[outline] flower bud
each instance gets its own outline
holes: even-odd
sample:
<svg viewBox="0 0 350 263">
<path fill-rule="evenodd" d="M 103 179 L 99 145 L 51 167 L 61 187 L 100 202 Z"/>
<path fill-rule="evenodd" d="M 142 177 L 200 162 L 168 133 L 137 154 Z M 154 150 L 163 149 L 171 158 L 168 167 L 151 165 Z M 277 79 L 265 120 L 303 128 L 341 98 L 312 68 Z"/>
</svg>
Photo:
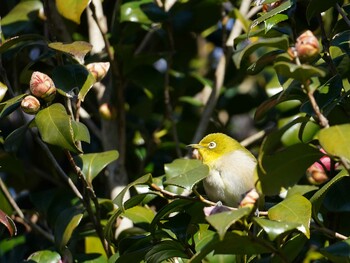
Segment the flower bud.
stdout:
<svg viewBox="0 0 350 263">
<path fill-rule="evenodd" d="M 24 112 L 30 114 L 35 114 L 39 111 L 40 107 L 40 103 L 38 99 L 35 97 L 31 95 L 27 95 L 21 102 L 21 107 Z"/>
<path fill-rule="evenodd" d="M 30 82 L 30 90 L 33 95 L 38 98 L 40 98 L 48 102 L 52 101 L 54 99 L 56 92 L 56 88 L 51 78 L 47 75 L 43 73 L 37 71 L 32 74 Z"/>
<path fill-rule="evenodd" d="M 296 53 L 300 60 L 305 62 L 313 60 L 320 52 L 320 46 L 318 40 L 310 30 L 308 30 L 299 36 L 296 41 L 295 48 Z"/>
<path fill-rule="evenodd" d="M 108 62 L 98 62 L 94 63 L 87 64 L 86 67 L 91 73 L 93 75 L 97 82 L 101 81 L 106 75 L 109 69 L 110 65 L 110 63 Z"/>
<path fill-rule="evenodd" d="M 306 176 L 308 180 L 311 184 L 318 185 L 328 181 L 329 178 L 327 174 L 330 171 L 331 167 L 331 160 L 329 156 L 323 156 L 319 161 L 314 163 L 308 168 L 306 172 Z"/>
<path fill-rule="evenodd" d="M 99 110 L 100 115 L 103 119 L 107 120 L 111 120 L 116 118 L 117 113 L 115 108 L 109 104 L 108 103 L 104 103 L 100 105 Z"/>
</svg>

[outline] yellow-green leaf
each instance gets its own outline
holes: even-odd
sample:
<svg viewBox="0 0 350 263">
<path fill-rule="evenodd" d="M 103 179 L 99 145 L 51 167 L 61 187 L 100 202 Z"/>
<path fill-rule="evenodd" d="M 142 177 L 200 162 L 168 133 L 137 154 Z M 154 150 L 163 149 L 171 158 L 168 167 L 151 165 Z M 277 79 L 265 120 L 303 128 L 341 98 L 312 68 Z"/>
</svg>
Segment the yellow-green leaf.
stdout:
<svg viewBox="0 0 350 263">
<path fill-rule="evenodd" d="M 88 5 L 90 1 L 88 0 L 56 0 L 56 4 L 58 12 L 64 17 L 67 19 L 72 21 L 78 24 L 80 24 L 80 19 L 81 15 Z"/>
</svg>

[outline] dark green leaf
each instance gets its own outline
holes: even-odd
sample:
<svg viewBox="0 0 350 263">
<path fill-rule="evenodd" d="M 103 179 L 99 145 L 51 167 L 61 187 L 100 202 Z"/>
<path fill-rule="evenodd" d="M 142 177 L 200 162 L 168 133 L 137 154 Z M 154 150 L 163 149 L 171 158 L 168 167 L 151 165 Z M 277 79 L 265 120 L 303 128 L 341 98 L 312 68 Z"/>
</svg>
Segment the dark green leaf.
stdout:
<svg viewBox="0 0 350 263">
<path fill-rule="evenodd" d="M 86 54 L 90 52 L 92 48 L 92 46 L 90 43 L 82 41 L 75 41 L 75 42 L 67 44 L 59 42 L 53 42 L 48 45 L 52 49 L 68 54 L 78 61 L 80 64 L 84 64 L 84 59 L 86 55 Z M 83 0 L 78 0 L 81 1 L 85 1 Z M 71 0 L 74 1 L 76 0 Z M 55 83 L 57 86 L 56 82 Z"/>
<path fill-rule="evenodd" d="M 136 185 L 144 184 L 145 185 L 149 185 L 151 184 L 153 179 L 151 174 L 147 174 L 139 178 L 133 182 L 127 185 L 118 195 L 113 201 L 118 207 L 120 209 L 124 212 L 125 211 L 124 202 L 125 195 L 129 190 L 132 187 Z"/>
<path fill-rule="evenodd" d="M 223 212 L 208 216 L 206 219 L 217 231 L 221 240 L 223 240 L 226 233 L 230 227 L 232 225 L 239 220 L 248 215 L 251 211 L 251 209 L 247 207 L 243 208 L 241 208 L 237 210 Z"/>
<path fill-rule="evenodd" d="M 25 137 L 25 135 L 28 129 L 30 122 L 18 128 L 11 133 L 7 136 L 4 143 L 4 147 L 7 152 L 17 152 L 21 146 L 23 141 Z"/>
<path fill-rule="evenodd" d="M 273 207 L 269 209 L 268 213 L 269 219 L 282 222 L 290 223 L 294 223 L 300 225 L 296 228 L 308 238 L 310 238 L 310 229 L 311 211 L 312 207 L 310 201 L 302 196 L 294 195 L 288 198 L 287 198 Z"/>
<path fill-rule="evenodd" d="M 41 135 L 42 139 L 47 143 L 55 145 L 74 152 L 82 152 L 75 143 L 76 134 L 74 132 L 73 125 L 77 125 L 66 112 L 65 108 L 62 104 L 56 103 L 42 110 L 36 115 L 35 120 L 37 126 Z M 76 137 L 81 137 L 80 135 Z M 81 126 L 82 124 L 78 124 Z"/>
<path fill-rule="evenodd" d="M 61 249 L 65 246 L 66 246 L 70 239 L 74 230 L 79 224 L 83 216 L 83 210 L 76 207 L 71 207 L 62 211 L 59 215 L 56 221 L 54 230 L 55 242 L 58 248 Z"/>
<path fill-rule="evenodd" d="M 46 40 L 43 36 L 34 34 L 25 34 L 23 35 L 17 36 L 11 37 L 13 38 L 8 39 L 1 44 L 3 45 L 0 45 L 0 54 L 2 54 L 8 51 L 12 48 L 27 42 L 30 43 L 34 41 L 46 41 Z"/>
<path fill-rule="evenodd" d="M 348 201 L 349 199 L 350 201 L 350 190 L 349 192 L 350 184 L 350 177 L 346 176 L 348 177 L 344 177 L 340 180 L 332 184 L 332 185 L 329 189 L 323 202 L 323 206 L 328 210 L 326 211 L 335 212 L 350 212 L 350 205 Z"/>
<path fill-rule="evenodd" d="M 8 115 L 18 108 L 20 106 L 21 100 L 28 94 L 22 94 L 20 95 L 19 95 L 6 101 L 1 103 L 0 106 L 1 111 L 0 114 L 0 119 Z"/>
<path fill-rule="evenodd" d="M 60 254 L 54 251 L 46 250 L 43 250 L 35 252 L 29 256 L 27 260 L 31 263 L 31 262 L 40 263 L 56 263 L 61 261 L 61 257 Z"/>
<path fill-rule="evenodd" d="M 147 24 L 151 24 L 152 22 L 144 12 L 141 8 L 141 5 L 154 2 L 151 0 L 145 0 L 143 1 L 136 1 L 124 3 L 121 7 L 120 14 L 121 12 L 121 19 L 120 17 L 121 22 L 127 22 L 125 21 Z"/>
<path fill-rule="evenodd" d="M 90 184 L 94 178 L 110 163 L 114 161 L 118 158 L 118 152 L 114 150 L 99 153 L 83 154 L 79 155 L 74 158 L 77 164 L 81 169 L 86 179 Z"/>
<path fill-rule="evenodd" d="M 299 223 L 291 222 L 282 222 L 270 220 L 262 218 L 258 218 L 254 217 L 253 220 L 254 221 L 266 232 L 270 240 L 273 241 L 278 237 L 283 234 L 288 233 L 292 231 L 297 229 L 300 225 Z"/>
<path fill-rule="evenodd" d="M 43 8 L 42 2 L 38 0 L 27 0 L 25 1 L 19 1 L 17 5 L 5 16 L 1 20 L 1 24 L 3 32 L 6 36 L 12 36 L 17 34 L 22 31 L 28 27 L 30 21 L 35 19 L 39 12 L 39 10 Z"/>
<path fill-rule="evenodd" d="M 342 263 L 347 263 L 349 262 L 350 254 L 350 238 L 346 240 L 337 242 L 327 247 L 323 248 L 320 249 L 320 252 L 333 262 Z"/>
<path fill-rule="evenodd" d="M 288 9 L 292 6 L 292 2 L 289 0 L 285 1 L 283 1 L 280 5 L 274 8 L 270 11 L 265 13 L 258 18 L 253 21 L 250 27 L 250 31 L 255 27 L 261 23 L 274 16 L 276 16 L 275 15 L 287 10 Z M 268 31 L 267 29 L 266 31 Z"/>
<path fill-rule="evenodd" d="M 345 53 L 350 54 L 350 30 L 345 30 L 347 31 L 344 31 L 335 35 L 332 39 L 330 43 L 331 46 L 333 46 L 341 48 Z M 327 3 L 328 3 L 333 1 L 327 1 Z"/>
<path fill-rule="evenodd" d="M 350 162 L 350 135 L 349 137 L 350 131 L 350 124 L 344 124 L 342 125 L 337 125 L 327 128 L 320 130 L 318 136 L 320 143 L 322 147 L 328 154 L 344 158 Z"/>
<path fill-rule="evenodd" d="M 279 194 L 282 188 L 287 188 L 296 184 L 305 173 L 306 169 L 324 155 L 319 150 L 306 144 L 296 144 L 270 155 L 266 155 L 262 153 L 261 165 L 259 165 L 257 170 L 259 179 L 258 188 L 261 188 L 262 192 L 267 195 L 274 195 Z"/>
<path fill-rule="evenodd" d="M 265 32 L 268 32 L 273 27 L 279 23 L 288 19 L 289 18 L 288 15 L 284 14 L 277 14 L 269 18 L 264 21 L 265 27 Z"/>
<path fill-rule="evenodd" d="M 274 67 L 277 73 L 277 74 L 300 81 L 301 83 L 305 83 L 311 79 L 313 77 L 325 77 L 326 73 L 325 70 L 309 65 L 305 64 L 299 65 L 297 65 L 293 63 L 281 61 L 274 64 Z"/>
<path fill-rule="evenodd" d="M 195 183 L 196 184 L 205 178 L 208 174 L 209 170 L 207 166 L 203 165 L 201 161 L 192 159 L 176 159 L 170 164 L 166 164 L 165 167 L 166 175 L 167 179 L 164 183 L 164 185 L 174 185 L 190 190 L 194 187 Z"/>
<path fill-rule="evenodd" d="M 78 24 L 80 24 L 80 19 L 81 15 L 83 12 L 88 6 L 90 2 L 89 0 L 56 0 L 56 6 L 59 13 L 64 17 Z"/>
<path fill-rule="evenodd" d="M 250 74 L 254 75 L 257 74 L 264 69 L 269 65 L 273 64 L 276 60 L 276 57 L 285 51 L 281 50 L 272 50 L 274 51 L 267 52 L 262 55 L 257 61 L 253 63 L 247 68 L 247 72 Z"/>
<path fill-rule="evenodd" d="M 240 68 L 241 62 L 251 54 L 259 48 L 264 47 L 274 48 L 282 50 L 287 50 L 288 48 L 289 43 L 288 38 L 287 36 L 281 36 L 283 37 L 270 38 L 266 39 L 264 38 L 260 38 L 256 41 L 248 45 L 244 48 L 240 50 L 233 55 L 233 59 L 235 64 L 237 68 Z"/>
<path fill-rule="evenodd" d="M 171 258 L 176 257 L 184 258 L 188 258 L 188 255 L 187 255 L 184 247 L 179 242 L 171 240 L 166 240 L 157 244 L 150 249 L 147 253 L 145 257 L 145 260 L 150 263 L 158 263 Z"/>
<path fill-rule="evenodd" d="M 348 173 L 344 170 L 340 172 L 333 178 L 328 182 L 319 190 L 314 194 L 310 200 L 310 201 L 312 204 L 312 211 L 313 217 L 318 223 L 322 225 L 322 223 L 318 215 L 320 208 L 322 205 L 325 197 L 330 188 L 337 182 L 343 178 L 343 177 L 348 176 Z"/>
<path fill-rule="evenodd" d="M 306 10 L 306 17 L 308 21 L 310 21 L 312 17 L 313 17 L 318 14 L 320 14 L 325 11 L 334 6 L 336 6 L 334 5 L 340 1 L 336 0 L 320 1 L 316 0 L 310 0 Z"/>
<path fill-rule="evenodd" d="M 306 235 L 299 233 L 301 234 L 294 235 L 283 244 L 282 248 L 279 248 L 279 250 L 282 254 L 286 256 L 290 262 L 294 262 L 296 257 L 301 253 L 301 251 L 305 249 L 306 242 L 308 241 L 307 237 L 304 236 Z M 272 260 L 272 263 L 279 263 L 281 262 L 280 258 L 277 255 L 273 258 L 276 260 Z"/>
</svg>

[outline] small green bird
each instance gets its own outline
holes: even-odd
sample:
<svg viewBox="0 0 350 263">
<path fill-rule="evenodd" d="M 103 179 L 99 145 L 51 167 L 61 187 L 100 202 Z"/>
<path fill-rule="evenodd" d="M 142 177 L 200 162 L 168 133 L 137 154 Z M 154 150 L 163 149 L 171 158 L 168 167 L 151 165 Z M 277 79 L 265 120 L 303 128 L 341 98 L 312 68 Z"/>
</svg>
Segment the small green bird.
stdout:
<svg viewBox="0 0 350 263">
<path fill-rule="evenodd" d="M 226 135 L 221 133 L 213 133 L 206 136 L 197 144 L 190 144 L 190 146 L 198 151 L 198 155 L 197 158 L 202 160 L 209 168 L 209 174 L 204 180 L 204 189 L 210 200 L 217 202 L 220 201 L 229 206 L 237 207 L 246 193 L 254 188 L 254 172 L 257 162 L 255 157 L 237 141 Z"/>
</svg>

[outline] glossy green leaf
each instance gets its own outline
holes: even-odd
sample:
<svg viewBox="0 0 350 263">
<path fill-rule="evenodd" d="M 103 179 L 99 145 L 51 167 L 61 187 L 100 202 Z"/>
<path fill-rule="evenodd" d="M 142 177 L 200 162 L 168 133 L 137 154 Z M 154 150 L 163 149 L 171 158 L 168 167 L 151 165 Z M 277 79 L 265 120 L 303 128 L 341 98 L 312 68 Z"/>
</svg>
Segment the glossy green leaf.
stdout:
<svg viewBox="0 0 350 263">
<path fill-rule="evenodd" d="M 54 251 L 48 250 L 43 250 L 35 252 L 32 254 L 27 258 L 28 262 L 43 263 L 56 263 L 61 261 L 61 257 L 59 253 Z"/>
<path fill-rule="evenodd" d="M 261 23 L 274 16 L 288 9 L 292 6 L 292 1 L 288 0 L 287 1 L 283 1 L 280 5 L 274 8 L 270 11 L 265 13 L 253 21 L 250 27 L 250 31 L 252 29 Z"/>
<path fill-rule="evenodd" d="M 203 165 L 201 161 L 192 159 L 176 159 L 170 164 L 165 164 L 165 170 L 167 179 L 164 183 L 164 185 L 174 185 L 190 190 L 194 187 L 195 183 L 196 184 L 205 178 L 208 174 L 209 170 L 207 166 Z"/>
<path fill-rule="evenodd" d="M 347 263 L 349 262 L 350 254 L 350 238 L 346 240 L 337 242 L 324 248 L 320 248 L 320 252 L 333 262 L 342 263 Z"/>
<path fill-rule="evenodd" d="M 71 123 L 73 131 L 74 139 L 76 141 L 83 141 L 89 143 L 90 143 L 90 134 L 88 129 L 84 124 L 80 122 L 72 121 Z"/>
<path fill-rule="evenodd" d="M 274 64 L 274 67 L 277 73 L 277 74 L 300 81 L 301 83 L 305 83 L 311 79 L 313 77 L 325 77 L 326 75 L 326 71 L 322 69 L 309 65 L 305 64 L 299 65 L 293 63 L 281 61 Z"/>
<path fill-rule="evenodd" d="M 296 235 L 295 235 L 288 239 L 287 240 L 279 250 L 282 254 L 286 256 L 290 262 L 295 262 L 295 260 L 305 248 L 306 242 L 308 242 L 307 236 L 306 238 L 305 235 L 301 233 L 300 233 Z M 280 263 L 281 259 L 276 255 L 271 262 L 274 263 Z"/>
<path fill-rule="evenodd" d="M 130 188 L 135 186 L 138 185 L 148 185 L 152 184 L 152 176 L 151 174 L 147 174 L 143 176 L 134 181 L 126 186 L 118 195 L 113 201 L 123 212 L 125 211 L 124 202 L 125 195 L 129 190 Z"/>
<path fill-rule="evenodd" d="M 39 12 L 39 10 L 43 8 L 42 2 L 38 0 L 23 0 L 18 2 L 18 3 L 8 14 L 1 19 L 1 24 L 3 33 L 7 36 L 14 36 L 28 27 L 30 21 L 35 19 Z"/>
<path fill-rule="evenodd" d="M 8 115 L 18 108 L 19 107 L 22 100 L 27 94 L 22 94 L 15 97 L 1 103 L 0 104 L 0 111 L 1 109 L 0 115 L 0 119 Z"/>
<path fill-rule="evenodd" d="M 0 209 L 0 223 L 6 227 L 9 232 L 9 233 L 11 237 L 17 234 L 17 228 L 15 224 L 11 218 L 4 212 Z"/>
<path fill-rule="evenodd" d="M 5 96 L 8 89 L 6 85 L 4 83 L 0 82 L 0 102 L 2 101 Z"/>
<path fill-rule="evenodd" d="M 92 86 L 95 82 L 95 78 L 93 76 L 84 66 L 80 65 L 66 65 L 62 66 L 59 66 L 54 69 L 52 73 L 52 78 L 58 90 L 61 90 L 61 93 L 66 93 L 70 94 L 73 92 L 78 92 L 78 98 L 83 101 L 86 95 L 90 90 Z"/>
<path fill-rule="evenodd" d="M 118 158 L 118 152 L 114 150 L 110 150 L 112 151 L 108 151 L 99 153 L 83 154 L 79 155 L 74 158 L 77 164 L 81 169 L 86 179 L 90 184 L 94 178 L 109 164 L 114 161 Z"/>
<path fill-rule="evenodd" d="M 171 240 L 165 240 L 155 245 L 149 250 L 145 256 L 145 260 L 150 263 L 157 263 L 162 262 L 168 259 L 176 257 L 184 258 L 188 258 L 188 254 L 187 254 L 185 249 L 181 244 L 180 242 Z"/>
<path fill-rule="evenodd" d="M 248 73 L 253 75 L 257 74 L 267 67 L 268 65 L 272 65 L 275 61 L 276 63 L 276 57 L 285 51 L 281 50 L 274 50 L 269 52 L 264 53 L 261 57 L 259 57 L 257 61 L 253 62 L 247 69 L 247 71 Z"/>
<path fill-rule="evenodd" d="M 58 11 L 61 15 L 67 19 L 72 21 L 78 24 L 80 24 L 80 19 L 81 15 L 83 12 L 88 6 L 90 2 L 89 0 L 56 0 L 56 6 Z"/>
<path fill-rule="evenodd" d="M 296 185 L 287 190 L 289 191 L 287 193 L 287 198 L 292 196 L 295 195 L 304 195 L 311 192 L 315 191 L 319 189 L 319 187 L 314 185 Z"/>
<path fill-rule="evenodd" d="M 264 21 L 265 26 L 265 30 L 266 32 L 273 28 L 273 27 L 279 23 L 288 19 L 289 18 L 288 15 L 284 14 L 277 14 L 269 18 Z"/>
<path fill-rule="evenodd" d="M 72 126 L 74 122 L 71 118 L 67 113 L 63 105 L 56 103 L 42 110 L 36 115 L 35 120 L 37 126 L 41 135 L 42 139 L 47 143 L 61 147 L 70 151 L 77 152 L 82 152 L 75 143 L 76 136 L 79 138 L 83 136 L 77 136 L 74 132 L 73 126 Z"/>
<path fill-rule="evenodd" d="M 246 216 L 251 212 L 251 209 L 247 207 L 243 208 L 241 208 L 237 210 L 221 212 L 221 213 L 214 214 L 207 217 L 206 218 L 206 219 L 217 231 L 221 240 L 223 240 L 226 233 L 230 227 L 231 226 L 236 222 Z"/>
<path fill-rule="evenodd" d="M 25 43 L 31 43 L 34 41 L 41 41 L 45 43 L 46 43 L 46 39 L 42 36 L 37 34 L 22 34 L 24 35 L 16 36 L 12 37 L 3 42 L 1 46 L 0 44 L 0 54 L 2 54 L 10 50 L 11 50 L 11 48 L 17 47 L 22 44 Z"/>
<path fill-rule="evenodd" d="M 297 144 L 289 146 L 285 149 L 270 155 L 262 153 L 261 161 L 261 165 L 259 165 L 257 171 L 259 179 L 258 185 L 258 189 L 261 189 L 264 194 L 269 195 L 274 195 L 279 194 L 282 188 L 287 188 L 296 184 L 305 174 L 306 169 L 324 155 L 319 150 L 306 144 Z"/>
<path fill-rule="evenodd" d="M 7 152 L 17 152 L 20 148 L 24 139 L 25 139 L 25 135 L 28 129 L 30 122 L 18 128 L 9 134 L 6 138 L 4 143 L 4 147 Z"/>
<path fill-rule="evenodd" d="M 332 184 L 332 185 L 327 192 L 327 193 L 323 201 L 323 206 L 330 212 L 350 212 L 350 203 L 347 201 L 350 200 L 350 190 L 349 192 L 350 184 L 350 177 L 346 176 L 348 177 L 344 177 L 340 180 Z"/>
<path fill-rule="evenodd" d="M 328 182 L 319 190 L 311 197 L 310 201 L 312 204 L 312 211 L 313 217 L 318 223 L 322 225 L 322 221 L 319 219 L 318 214 L 321 207 L 323 203 L 325 197 L 327 193 L 332 186 L 334 184 L 343 178 L 343 177 L 348 176 L 348 173 L 344 170 L 340 172 Z"/>
<path fill-rule="evenodd" d="M 80 64 L 84 64 L 84 59 L 86 55 L 86 54 L 90 52 L 93 46 L 89 43 L 84 41 L 74 41 L 76 42 L 69 43 L 67 44 L 59 42 L 53 42 L 48 45 L 52 49 L 68 54 L 78 61 Z M 57 86 L 56 82 L 55 83 Z"/>
<path fill-rule="evenodd" d="M 337 34 L 331 39 L 330 44 L 332 46 L 334 46 L 338 47 L 346 53 L 349 54 L 350 52 L 350 30 L 346 30 Z"/>
<path fill-rule="evenodd" d="M 124 211 L 123 215 L 133 221 L 133 223 L 137 224 L 141 223 L 145 223 L 150 224 L 152 221 L 154 217 L 154 212 L 149 208 L 148 208 L 141 206 L 134 206 Z"/>
<path fill-rule="evenodd" d="M 350 124 L 344 124 L 342 125 L 337 125 L 326 128 L 319 131 L 318 138 L 320 143 L 322 147 L 328 154 L 344 158 L 350 162 L 350 135 L 349 137 L 350 131 Z"/>
<path fill-rule="evenodd" d="M 316 0 L 310 0 L 306 10 L 306 17 L 309 22 L 315 15 L 320 14 L 325 11 L 334 6 L 336 6 L 334 5 L 340 1 L 336 0 L 320 1 Z"/>
<path fill-rule="evenodd" d="M 59 214 L 57 219 L 55 225 L 54 229 L 55 243 L 59 249 L 61 249 L 65 246 L 66 246 L 70 239 L 74 230 L 79 224 L 83 216 L 83 210 L 76 207 L 71 207 L 64 210 Z"/>
<path fill-rule="evenodd" d="M 253 220 L 255 222 L 265 231 L 271 241 L 273 241 L 278 237 L 283 234 L 285 234 L 297 229 L 300 225 L 299 223 L 291 222 L 282 222 L 270 220 L 267 219 L 254 217 Z"/>
<path fill-rule="evenodd" d="M 274 48 L 282 50 L 287 50 L 288 48 L 289 43 L 288 41 L 288 37 L 284 36 L 280 37 L 272 38 L 265 39 L 267 38 L 259 38 L 257 41 L 253 42 L 245 47 L 241 50 L 237 51 L 233 56 L 233 59 L 235 64 L 237 68 L 240 68 L 241 62 L 245 59 L 251 54 L 258 49 L 264 47 Z"/>
<path fill-rule="evenodd" d="M 282 222 L 299 224 L 300 225 L 296 228 L 308 238 L 310 238 L 310 229 L 311 211 L 312 207 L 310 201 L 302 196 L 294 195 L 284 200 L 268 210 L 268 215 L 269 219 Z"/>
<path fill-rule="evenodd" d="M 152 20 L 148 17 L 142 9 L 141 6 L 147 4 L 153 3 L 153 1 L 151 0 L 142 0 L 144 1 L 139 1 L 127 2 L 123 4 L 122 4 L 120 12 L 121 14 L 121 22 L 133 22 L 147 24 L 151 24 Z"/>
</svg>

